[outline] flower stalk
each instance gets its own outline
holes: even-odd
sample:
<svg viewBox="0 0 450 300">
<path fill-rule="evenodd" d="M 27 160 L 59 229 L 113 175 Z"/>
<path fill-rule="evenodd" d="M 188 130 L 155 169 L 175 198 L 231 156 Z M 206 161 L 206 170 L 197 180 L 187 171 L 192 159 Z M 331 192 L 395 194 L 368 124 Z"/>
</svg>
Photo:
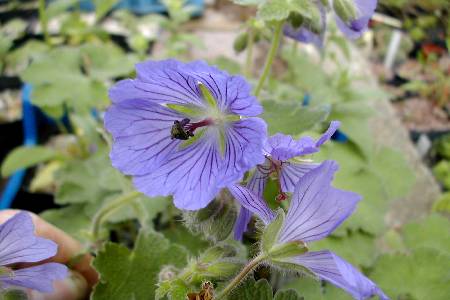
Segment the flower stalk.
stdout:
<svg viewBox="0 0 450 300">
<path fill-rule="evenodd" d="M 245 279 L 246 276 L 264 260 L 266 259 L 266 255 L 260 254 L 248 263 L 234 279 L 219 293 L 215 299 L 218 300 L 225 299 L 226 296 Z"/>
<path fill-rule="evenodd" d="M 277 53 L 282 35 L 283 23 L 282 21 L 275 23 L 275 29 L 274 36 L 272 42 L 271 47 L 268 53 L 263 71 L 261 76 L 258 82 L 257 86 L 255 90 L 255 96 L 259 95 L 270 72 L 273 61 Z"/>
<path fill-rule="evenodd" d="M 101 226 L 104 222 L 110 215 L 112 213 L 117 209 L 123 206 L 128 204 L 137 198 L 141 193 L 137 191 L 132 191 L 132 192 L 120 196 L 115 199 L 111 202 L 101 208 L 99 212 L 94 216 L 92 231 L 92 236 L 94 241 L 98 241 L 99 239 L 100 230 Z"/>
</svg>

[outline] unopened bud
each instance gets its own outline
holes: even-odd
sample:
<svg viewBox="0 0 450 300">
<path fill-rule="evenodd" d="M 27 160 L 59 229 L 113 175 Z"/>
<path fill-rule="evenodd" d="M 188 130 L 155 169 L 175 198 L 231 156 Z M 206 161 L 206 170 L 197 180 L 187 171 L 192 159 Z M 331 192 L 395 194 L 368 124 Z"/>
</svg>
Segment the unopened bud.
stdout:
<svg viewBox="0 0 450 300">
<path fill-rule="evenodd" d="M 245 50 L 247 46 L 248 40 L 248 33 L 246 32 L 239 34 L 236 38 L 234 42 L 233 47 L 236 53 L 239 53 Z"/>
<path fill-rule="evenodd" d="M 178 270 L 178 269 L 171 265 L 168 265 L 163 267 L 159 274 L 159 282 L 169 281 L 175 278 L 177 274 Z"/>
</svg>

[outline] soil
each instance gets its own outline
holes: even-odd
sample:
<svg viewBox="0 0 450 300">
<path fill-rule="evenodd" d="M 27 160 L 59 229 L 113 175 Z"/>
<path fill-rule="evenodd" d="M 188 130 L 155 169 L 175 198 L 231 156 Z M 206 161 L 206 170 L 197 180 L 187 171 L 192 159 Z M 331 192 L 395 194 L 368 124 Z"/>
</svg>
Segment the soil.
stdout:
<svg viewBox="0 0 450 300">
<path fill-rule="evenodd" d="M 442 108 L 425 99 L 419 98 L 411 98 L 404 101 L 398 101 L 392 103 L 404 125 L 411 131 L 420 131 L 424 132 L 435 131 L 443 131 L 450 130 L 450 122 L 448 113 Z"/>
</svg>

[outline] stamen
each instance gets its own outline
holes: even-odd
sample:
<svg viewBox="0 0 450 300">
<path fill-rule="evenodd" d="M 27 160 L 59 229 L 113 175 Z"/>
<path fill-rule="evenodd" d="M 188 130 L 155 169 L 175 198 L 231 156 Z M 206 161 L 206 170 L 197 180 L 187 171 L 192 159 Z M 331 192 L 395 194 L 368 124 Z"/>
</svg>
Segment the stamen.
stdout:
<svg viewBox="0 0 450 300">
<path fill-rule="evenodd" d="M 206 119 L 199 122 L 192 123 L 191 124 L 190 119 L 185 118 L 180 121 L 176 120 L 175 119 L 174 124 L 171 129 L 171 139 L 174 140 L 172 139 L 188 140 L 189 138 L 194 136 L 194 131 L 198 128 L 211 125 L 214 123 L 211 119 Z"/>
</svg>

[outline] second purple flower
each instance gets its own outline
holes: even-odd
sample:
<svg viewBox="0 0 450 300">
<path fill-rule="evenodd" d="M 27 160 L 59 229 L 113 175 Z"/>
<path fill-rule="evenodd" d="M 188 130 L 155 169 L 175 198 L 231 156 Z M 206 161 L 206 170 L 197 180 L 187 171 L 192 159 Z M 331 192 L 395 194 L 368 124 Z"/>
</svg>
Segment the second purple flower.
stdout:
<svg viewBox="0 0 450 300">
<path fill-rule="evenodd" d="M 266 135 L 266 124 L 262 119 L 255 117 L 262 112 L 262 107 L 250 93 L 251 87 L 242 77 L 230 75 L 201 61 L 182 63 L 175 60 L 147 61 L 136 66 L 137 78 L 120 81 L 110 89 L 110 97 L 113 103 L 105 115 L 105 125 L 115 141 L 110 155 L 113 165 L 125 174 L 133 176 L 135 187 L 148 196 L 173 195 L 175 204 L 178 208 L 192 210 L 203 208 L 214 199 L 220 189 L 239 180 L 247 170 L 264 161 L 262 148 Z"/>
</svg>

